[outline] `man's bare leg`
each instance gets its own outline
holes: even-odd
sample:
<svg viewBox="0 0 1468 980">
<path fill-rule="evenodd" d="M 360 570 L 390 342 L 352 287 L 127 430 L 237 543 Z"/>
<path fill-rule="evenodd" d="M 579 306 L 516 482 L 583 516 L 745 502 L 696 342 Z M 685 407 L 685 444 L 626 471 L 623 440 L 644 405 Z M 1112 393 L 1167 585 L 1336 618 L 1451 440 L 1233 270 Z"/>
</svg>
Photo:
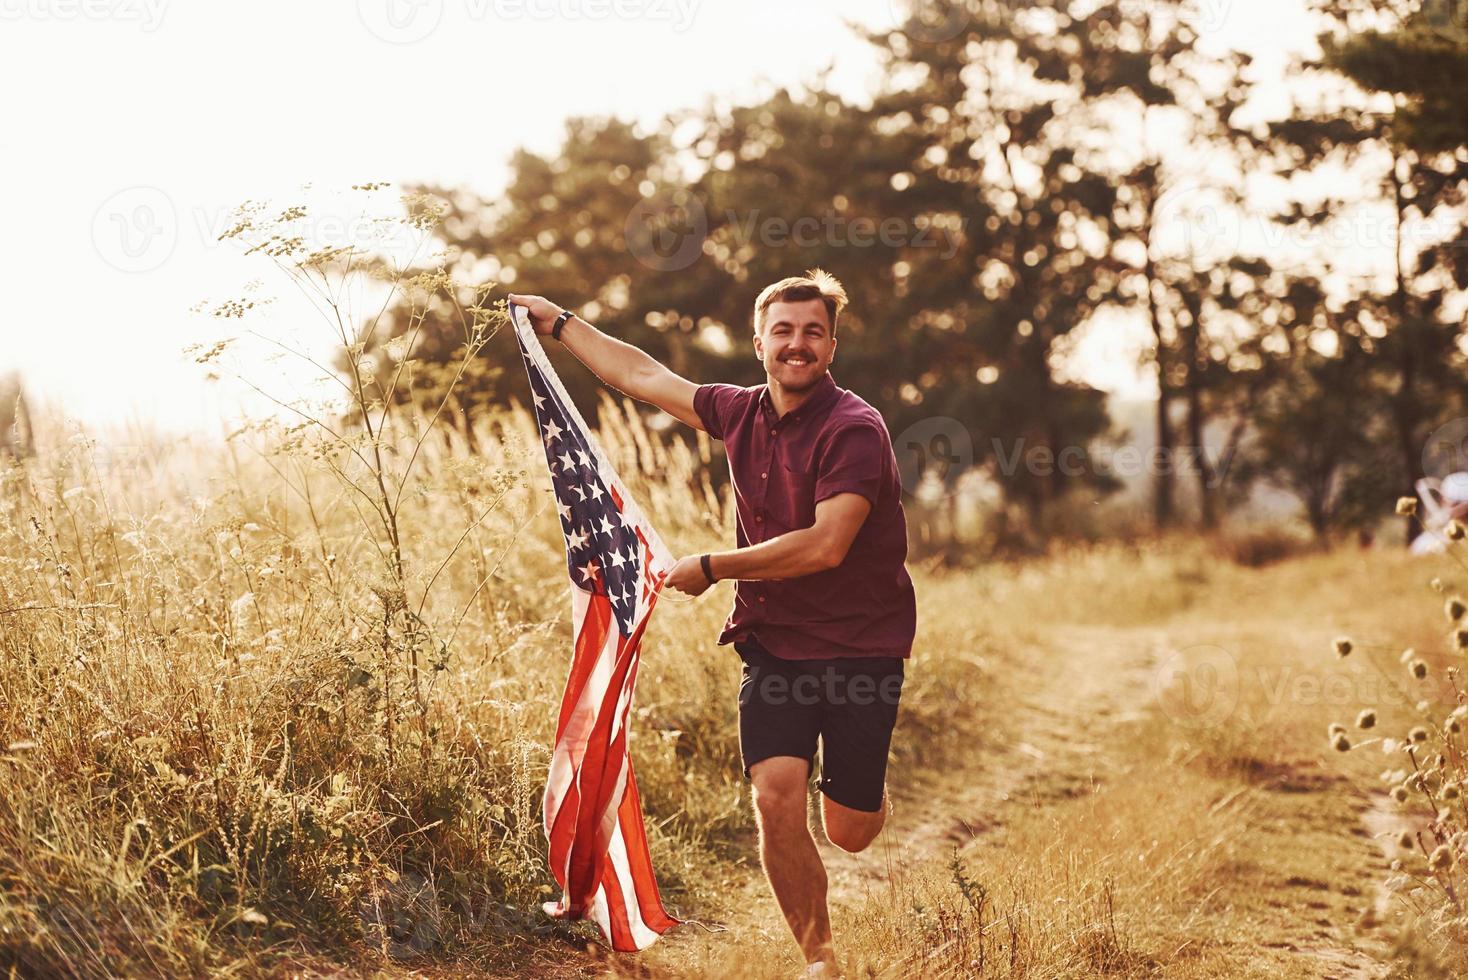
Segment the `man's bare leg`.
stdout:
<svg viewBox="0 0 1468 980">
<path fill-rule="evenodd" d="M 876 812 L 857 810 L 843 805 L 822 794 L 822 807 L 823 823 L 827 838 L 831 843 L 851 853 L 857 853 L 865 849 L 879 834 L 885 822 L 889 806 L 885 790 L 879 808 Z"/>
<path fill-rule="evenodd" d="M 808 824 L 807 801 L 808 760 L 791 756 L 776 756 L 753 764 L 750 769 L 760 840 L 761 861 L 771 888 L 807 963 L 824 961 L 836 968 L 827 903 L 827 874 Z"/>
</svg>

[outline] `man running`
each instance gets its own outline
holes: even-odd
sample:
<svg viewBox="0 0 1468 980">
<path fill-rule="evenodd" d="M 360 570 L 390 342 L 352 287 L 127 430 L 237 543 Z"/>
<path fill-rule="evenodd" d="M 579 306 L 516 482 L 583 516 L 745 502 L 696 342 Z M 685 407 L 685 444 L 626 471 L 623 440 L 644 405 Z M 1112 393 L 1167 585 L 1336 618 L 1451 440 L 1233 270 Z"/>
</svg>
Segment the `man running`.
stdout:
<svg viewBox="0 0 1468 980">
<path fill-rule="evenodd" d="M 853 392 L 837 387 L 829 371 L 837 346 L 836 330 L 848 297 L 836 278 L 819 269 L 769 285 L 758 295 L 753 314 L 753 350 L 768 375 L 764 385 L 693 384 L 632 345 L 616 340 L 540 296 L 510 294 L 510 301 L 526 308 L 537 333 L 555 337 L 609 385 L 725 442 L 737 505 L 737 549 L 681 558 L 664 584 L 696 597 L 717 580 L 736 579 L 734 605 L 717 643 L 732 644 L 744 662 L 739 701 L 740 747 L 745 774 L 752 782 L 762 864 L 776 899 L 807 961 L 809 975 L 837 974 L 826 896 L 827 874 L 809 827 L 807 786 L 820 742 L 823 829 L 831 843 L 853 853 L 864 850 L 880 832 L 886 816 L 885 771 L 904 673 L 916 629 L 915 594 L 906 567 L 906 527 L 896 460 L 882 415 Z"/>
</svg>

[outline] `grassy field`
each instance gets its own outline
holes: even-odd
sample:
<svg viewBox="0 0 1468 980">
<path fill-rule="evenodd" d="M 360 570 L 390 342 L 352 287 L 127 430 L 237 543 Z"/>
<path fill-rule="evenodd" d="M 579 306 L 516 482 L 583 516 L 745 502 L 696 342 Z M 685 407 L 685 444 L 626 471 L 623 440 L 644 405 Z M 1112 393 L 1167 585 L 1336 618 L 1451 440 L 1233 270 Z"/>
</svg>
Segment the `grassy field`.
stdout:
<svg viewBox="0 0 1468 980">
<path fill-rule="evenodd" d="M 758 869 L 735 729 L 737 656 L 713 643 L 731 597 L 726 584 L 691 602 L 665 596 L 644 645 L 633 752 L 664 897 L 687 924 L 638 957 L 604 954 L 590 925 L 550 923 L 538 910 L 549 891 L 538 809 L 570 631 L 562 546 L 531 421 L 506 412 L 461 435 L 425 443 L 407 476 L 387 491 L 393 519 L 385 525 L 350 454 L 298 432 L 258 432 L 215 447 L 145 442 L 122 454 L 77 437 L 2 477 L 0 515 L 0 966 L 19 975 L 483 975 L 790 976 L 800 964 Z M 1456 868 L 1429 868 L 1397 841 L 1415 818 L 1388 796 L 1405 762 L 1369 739 L 1445 717 L 1459 699 L 1441 607 L 1460 571 L 1449 561 L 1346 548 L 1248 568 L 1230 542 L 1173 539 L 1053 551 L 1047 558 L 950 570 L 916 568 L 920 627 L 890 769 L 895 812 L 879 842 L 857 857 L 827 846 L 838 949 L 853 975 L 1041 977 L 1453 976 L 1461 927 L 1450 891 Z M 669 446 L 636 424 L 611 423 L 602 440 L 673 549 L 685 554 L 732 542 L 729 508 L 707 481 L 708 447 Z M 1459 758 L 1451 741 L 1431 785 L 1441 789 Z M 1420 680 L 1397 660 L 1407 646 L 1426 664 Z M 1352 728 L 1350 752 L 1332 748 L 1334 723 Z M 1379 712 L 1373 731 L 1353 729 L 1361 709 Z"/>
</svg>

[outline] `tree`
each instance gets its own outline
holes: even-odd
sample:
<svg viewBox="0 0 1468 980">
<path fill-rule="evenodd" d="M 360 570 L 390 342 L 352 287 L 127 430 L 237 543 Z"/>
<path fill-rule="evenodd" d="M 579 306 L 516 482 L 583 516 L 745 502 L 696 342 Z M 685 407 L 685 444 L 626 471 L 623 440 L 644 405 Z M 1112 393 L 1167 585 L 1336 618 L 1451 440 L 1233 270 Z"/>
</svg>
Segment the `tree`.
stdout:
<svg viewBox="0 0 1468 980">
<path fill-rule="evenodd" d="M 1392 427 L 1388 410 L 1391 368 L 1377 351 L 1377 340 L 1365 328 L 1360 305 L 1353 301 L 1333 310 L 1319 278 L 1279 273 L 1253 281 L 1249 306 L 1262 330 L 1244 347 L 1258 366 L 1247 373 L 1257 381 L 1238 481 L 1244 487 L 1257 480 L 1288 492 L 1299 499 L 1312 530 L 1322 540 L 1333 530 L 1372 526 L 1395 497 L 1400 481 L 1400 460 L 1390 449 Z"/>
<path fill-rule="evenodd" d="M 1414 144 L 1438 145 L 1438 139 L 1425 140 L 1410 100 L 1398 94 L 1383 107 L 1360 91 L 1345 90 L 1343 104 L 1300 107 L 1288 118 L 1272 124 L 1259 146 L 1275 156 L 1283 170 L 1328 172 L 1338 167 L 1371 167 L 1380 175 L 1372 196 L 1361 198 L 1328 195 L 1316 202 L 1296 201 L 1276 218 L 1290 228 L 1316 229 L 1340 218 L 1349 208 L 1368 203 L 1384 211 L 1393 246 L 1393 265 L 1386 283 L 1365 283 L 1351 298 L 1369 347 L 1390 368 L 1385 408 L 1391 422 L 1391 447 L 1397 461 L 1398 494 L 1410 493 L 1424 473 L 1422 451 L 1429 432 L 1445 418 L 1460 412 L 1468 393 L 1462 320 L 1447 313 L 1452 293 L 1468 287 L 1468 263 L 1458 245 L 1468 237 L 1462 206 L 1468 166 L 1460 145 L 1445 153 L 1415 148 Z M 1337 64 L 1353 64 L 1351 35 L 1364 19 L 1413 32 L 1413 13 L 1391 0 L 1354 1 L 1349 4 L 1330 2 L 1316 6 L 1326 28 L 1320 36 L 1323 57 L 1301 59 L 1297 67 L 1305 72 L 1342 80 Z M 1409 225 L 1432 221 L 1458 227 L 1456 241 L 1451 234 L 1410 247 Z M 1408 517 L 1404 533 L 1409 541 L 1417 531 L 1416 520 Z M 1333 256 L 1326 254 L 1319 261 L 1333 265 Z M 1376 37 L 1361 44 L 1388 43 Z"/>
<path fill-rule="evenodd" d="M 1400 148 L 1426 155 L 1451 152 L 1468 144 L 1468 104 L 1462 97 L 1468 89 L 1468 4 L 1461 0 L 1427 0 L 1411 4 L 1378 0 L 1334 0 L 1317 8 L 1347 31 L 1322 36 L 1323 64 L 1352 79 L 1364 89 L 1392 94 L 1395 108 L 1391 137 Z"/>
<path fill-rule="evenodd" d="M 1124 162 L 1115 172 L 1116 206 L 1112 214 L 1114 250 L 1126 272 L 1110 299 L 1122 309 L 1139 309 L 1152 340 L 1148 354 L 1157 381 L 1156 445 L 1164 463 L 1155 475 L 1152 518 L 1159 528 L 1177 521 L 1176 479 L 1187 460 L 1196 463 L 1201 523 L 1211 527 L 1219 517 L 1215 489 L 1226 467 L 1211 459 L 1203 436 L 1214 416 L 1231 415 L 1236 423 L 1249 406 L 1254 387 L 1232 377 L 1233 353 L 1251 328 L 1226 314 L 1233 303 L 1231 283 L 1263 261 L 1235 262 L 1238 243 L 1220 233 L 1243 203 L 1242 184 L 1254 156 L 1246 132 L 1234 118 L 1251 93 L 1243 74 L 1251 59 L 1238 51 L 1215 57 L 1201 50 L 1192 5 L 1176 0 L 1154 0 L 1150 3 L 1103 5 L 1087 15 L 1080 33 L 1080 56 L 1089 68 L 1086 82 L 1110 107 L 1104 124 L 1114 132 L 1131 132 L 1136 153 L 1119 153 Z M 1165 148 L 1153 139 L 1158 128 L 1170 133 Z M 1236 426 L 1224 453 L 1230 453 L 1240 431 Z M 1181 429 L 1174 407 L 1182 403 Z"/>
<path fill-rule="evenodd" d="M 1092 100 L 1122 83 L 1111 73 L 1081 62 L 1080 45 L 1087 28 L 1058 4 L 950 4 L 934 7 L 960 29 L 934 37 L 916 15 L 897 29 L 870 36 L 889 53 L 887 69 L 892 84 L 874 104 L 879 126 L 888 131 L 917 130 L 927 143 L 901 180 L 903 187 L 964 226 L 963 247 L 951 261 L 904 270 L 910 342 L 923 351 L 927 368 L 913 402 L 967 421 L 988 440 L 982 459 L 1009 499 L 1023 502 L 1034 526 L 1043 526 L 1046 509 L 1072 485 L 1105 491 L 1116 485 L 1089 463 L 1089 445 L 1109 425 L 1102 393 L 1086 383 L 1058 377 L 1072 337 L 1116 288 L 1120 267 L 1105 247 L 1116 193 L 1110 178 L 1087 162 L 1076 117 L 1084 117 Z M 1032 460 L 1053 460 L 1065 453 L 1081 456 L 1081 467 L 1027 465 Z"/>
</svg>

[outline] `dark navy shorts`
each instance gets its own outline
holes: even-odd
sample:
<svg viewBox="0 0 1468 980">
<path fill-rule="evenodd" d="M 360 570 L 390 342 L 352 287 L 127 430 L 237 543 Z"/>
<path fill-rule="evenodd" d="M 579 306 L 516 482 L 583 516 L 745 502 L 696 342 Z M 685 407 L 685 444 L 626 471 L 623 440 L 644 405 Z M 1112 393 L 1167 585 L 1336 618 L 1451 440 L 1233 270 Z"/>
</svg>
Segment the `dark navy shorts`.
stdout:
<svg viewBox="0 0 1468 980">
<path fill-rule="evenodd" d="M 896 720 L 904 674 L 904 659 L 892 657 L 856 657 L 810 660 L 786 660 L 772 655 L 752 635 L 733 644 L 744 663 L 739 695 L 740 749 L 746 778 L 753 764 L 778 755 L 807 759 L 813 770 L 818 741 L 821 749 L 821 791 L 833 801 L 859 811 L 876 812 L 881 809 L 890 741 Z"/>
</svg>

